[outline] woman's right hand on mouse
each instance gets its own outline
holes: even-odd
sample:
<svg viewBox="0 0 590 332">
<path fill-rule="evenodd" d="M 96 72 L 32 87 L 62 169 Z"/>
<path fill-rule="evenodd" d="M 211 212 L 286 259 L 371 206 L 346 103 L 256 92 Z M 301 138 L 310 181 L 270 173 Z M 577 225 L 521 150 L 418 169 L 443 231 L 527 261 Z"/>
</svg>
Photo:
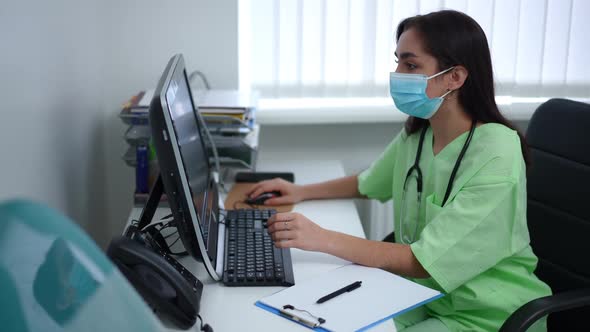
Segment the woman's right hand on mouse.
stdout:
<svg viewBox="0 0 590 332">
<path fill-rule="evenodd" d="M 304 200 L 303 187 L 279 178 L 275 178 L 275 179 L 258 182 L 248 193 L 248 198 L 254 198 L 266 192 L 277 191 L 281 193 L 281 196 L 268 199 L 264 203 L 264 205 L 280 205 L 293 204 Z"/>
</svg>

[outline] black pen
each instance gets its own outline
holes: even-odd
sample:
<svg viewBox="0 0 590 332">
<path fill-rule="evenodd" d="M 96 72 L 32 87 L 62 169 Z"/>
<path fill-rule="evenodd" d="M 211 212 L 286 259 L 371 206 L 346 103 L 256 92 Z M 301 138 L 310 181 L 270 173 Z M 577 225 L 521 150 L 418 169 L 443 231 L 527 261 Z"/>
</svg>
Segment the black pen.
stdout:
<svg viewBox="0 0 590 332">
<path fill-rule="evenodd" d="M 320 304 L 346 292 L 349 292 L 360 287 L 362 282 L 361 281 L 357 281 L 353 283 L 342 288 L 327 295 L 322 297 L 315 302 L 319 304 Z"/>
</svg>

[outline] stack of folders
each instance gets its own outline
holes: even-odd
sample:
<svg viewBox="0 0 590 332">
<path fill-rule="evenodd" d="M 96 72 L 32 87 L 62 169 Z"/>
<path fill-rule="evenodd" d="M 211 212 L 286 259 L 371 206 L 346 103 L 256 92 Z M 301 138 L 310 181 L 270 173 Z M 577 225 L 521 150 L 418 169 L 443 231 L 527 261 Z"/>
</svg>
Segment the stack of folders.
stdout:
<svg viewBox="0 0 590 332">
<path fill-rule="evenodd" d="M 211 89 L 209 90 L 193 90 L 193 98 L 212 136 L 220 158 L 220 163 L 224 165 L 254 169 L 257 160 L 259 126 L 255 122 L 255 117 L 258 99 L 258 91 L 222 90 Z"/>
<path fill-rule="evenodd" d="M 203 116 L 210 119 L 206 119 L 208 123 L 214 123 L 214 120 L 223 117 L 234 118 L 250 126 L 254 125 L 255 117 L 255 111 L 257 107 L 259 93 L 257 91 L 223 90 L 211 89 L 209 90 L 194 90 L 193 93 L 194 100 L 200 111 Z"/>
<path fill-rule="evenodd" d="M 322 331 L 363 331 L 392 318 L 441 297 L 441 293 L 380 269 L 366 267 L 354 264 L 350 264 L 333 270 L 314 278 L 302 281 L 297 281 L 296 285 L 267 297 L 263 298 L 256 302 L 257 306 L 306 327 Z"/>
<path fill-rule="evenodd" d="M 258 92 L 254 91 L 226 90 L 193 90 L 193 99 L 211 134 L 217 149 L 221 166 L 255 169 L 258 148 L 259 126 L 254 122 L 258 99 Z M 149 190 L 158 173 L 158 167 L 153 148 L 150 143 L 151 131 L 149 124 L 149 106 L 153 98 L 154 90 L 150 89 L 138 93 L 125 102 L 119 116 L 128 127 L 124 135 L 128 148 L 122 159 L 131 167 L 135 168 L 136 178 L 136 190 L 134 196 L 136 203 L 142 203 L 147 199 Z M 212 149 L 211 144 L 206 144 L 207 148 Z M 212 150 L 208 155 L 213 156 Z"/>
</svg>

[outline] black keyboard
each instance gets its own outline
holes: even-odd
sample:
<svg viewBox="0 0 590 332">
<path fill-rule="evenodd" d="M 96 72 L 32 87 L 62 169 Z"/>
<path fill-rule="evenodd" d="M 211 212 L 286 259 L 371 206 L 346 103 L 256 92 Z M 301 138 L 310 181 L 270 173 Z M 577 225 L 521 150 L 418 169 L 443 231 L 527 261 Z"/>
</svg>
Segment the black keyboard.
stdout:
<svg viewBox="0 0 590 332">
<path fill-rule="evenodd" d="M 229 210 L 225 219 L 226 229 L 226 243 L 225 264 L 223 278 L 224 283 L 228 286 L 294 286 L 294 278 L 291 257 L 289 249 L 280 249 L 275 247 L 270 236 L 267 231 L 266 222 L 270 217 L 275 214 L 277 210 Z"/>
</svg>

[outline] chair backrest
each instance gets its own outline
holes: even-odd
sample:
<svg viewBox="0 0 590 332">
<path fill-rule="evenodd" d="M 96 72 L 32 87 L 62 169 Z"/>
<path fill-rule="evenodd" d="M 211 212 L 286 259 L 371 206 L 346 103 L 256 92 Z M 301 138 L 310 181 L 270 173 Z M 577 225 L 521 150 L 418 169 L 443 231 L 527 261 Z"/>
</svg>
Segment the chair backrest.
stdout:
<svg viewBox="0 0 590 332">
<path fill-rule="evenodd" d="M 535 274 L 551 287 L 554 293 L 575 289 L 590 288 L 590 187 L 590 105 L 565 99 L 551 99 L 538 107 L 530 121 L 526 134 L 526 138 L 530 148 L 532 163 L 527 175 L 528 198 L 528 222 L 531 239 L 531 246 L 540 260 Z M 548 321 L 550 330 L 553 326 L 586 326 L 590 312 L 590 308 L 551 314 Z"/>
<path fill-rule="evenodd" d="M 42 205 L 25 201 L 8 201 L 0 204 L 0 322 L 2 331 L 161 331 L 163 327 L 158 319 L 133 288 L 96 245 L 79 227 L 59 213 Z"/>
</svg>

